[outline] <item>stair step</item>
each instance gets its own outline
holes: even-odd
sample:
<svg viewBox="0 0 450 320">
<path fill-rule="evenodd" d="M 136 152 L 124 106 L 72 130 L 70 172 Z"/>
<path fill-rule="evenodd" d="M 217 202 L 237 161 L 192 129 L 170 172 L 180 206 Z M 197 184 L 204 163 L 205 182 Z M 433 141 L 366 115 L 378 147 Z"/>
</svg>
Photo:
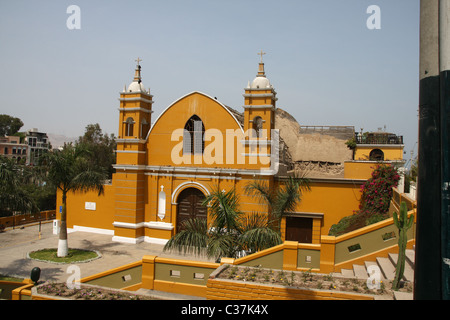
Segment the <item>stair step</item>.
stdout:
<svg viewBox="0 0 450 320">
<path fill-rule="evenodd" d="M 403 277 L 404 280 L 413 282 L 414 280 L 414 271 L 410 264 L 409 263 L 405 263 L 405 267 Z M 393 264 L 395 266 L 397 265 L 398 255 L 399 254 L 389 254 L 389 258 L 390 260 Z M 395 272 L 394 275 L 395 277 Z"/>
<path fill-rule="evenodd" d="M 340 273 L 334 272 L 330 274 L 332 277 L 339 278 L 343 278 L 345 277 L 341 274 L 343 273 Z"/>
<path fill-rule="evenodd" d="M 379 269 L 379 266 L 377 262 L 371 261 L 365 261 L 365 267 L 367 271 L 369 267 L 370 266 L 374 265 L 377 266 Z M 381 278 L 380 280 L 384 280 L 386 279 L 381 271 L 381 270 L 380 268 Z"/>
<path fill-rule="evenodd" d="M 366 269 L 365 266 L 361 265 L 353 265 L 353 270 L 354 274 L 357 279 L 366 279 L 368 278 L 368 274 Z"/>
<path fill-rule="evenodd" d="M 384 277 L 389 280 L 393 280 L 395 276 L 395 268 L 389 258 L 383 258 L 377 257 L 376 259 L 379 266 Z"/>
<path fill-rule="evenodd" d="M 394 300 L 413 300 L 413 293 L 402 292 L 394 291 Z"/>
<path fill-rule="evenodd" d="M 355 274 L 354 274 L 353 270 L 347 269 L 341 269 L 341 274 L 346 278 L 353 278 L 351 279 L 355 278 Z"/>
<path fill-rule="evenodd" d="M 407 249 L 406 252 L 406 260 L 411 267 L 414 268 L 415 262 L 415 251 L 411 249 Z"/>
</svg>

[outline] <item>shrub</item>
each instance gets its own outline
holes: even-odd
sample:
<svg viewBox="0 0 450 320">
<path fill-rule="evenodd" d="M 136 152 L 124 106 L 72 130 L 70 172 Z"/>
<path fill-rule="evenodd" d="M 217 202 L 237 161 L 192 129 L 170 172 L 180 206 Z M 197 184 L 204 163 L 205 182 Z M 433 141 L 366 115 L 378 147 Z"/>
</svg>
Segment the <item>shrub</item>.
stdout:
<svg viewBox="0 0 450 320">
<path fill-rule="evenodd" d="M 399 177 L 397 169 L 390 165 L 379 164 L 372 173 L 372 177 L 366 181 L 366 183 L 361 186 L 362 193 L 359 211 L 358 213 L 370 216 L 374 214 L 379 214 L 383 215 L 387 213 L 389 209 L 391 198 L 392 200 L 392 188 L 398 186 Z"/>
<path fill-rule="evenodd" d="M 390 165 L 383 164 L 379 164 L 374 170 L 370 179 L 367 180 L 361 187 L 362 194 L 358 211 L 355 211 L 353 215 L 342 218 L 339 223 L 334 225 L 330 228 L 329 235 L 337 236 L 380 221 L 386 219 L 393 193 L 392 188 L 397 187 L 400 176 L 399 175 L 396 168 Z"/>
</svg>

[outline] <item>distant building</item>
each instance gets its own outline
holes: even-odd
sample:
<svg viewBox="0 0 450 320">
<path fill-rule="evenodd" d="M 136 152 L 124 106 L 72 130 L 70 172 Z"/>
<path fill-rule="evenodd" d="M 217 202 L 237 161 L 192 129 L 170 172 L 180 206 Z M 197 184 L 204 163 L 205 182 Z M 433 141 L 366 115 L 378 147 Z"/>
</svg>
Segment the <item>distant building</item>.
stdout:
<svg viewBox="0 0 450 320">
<path fill-rule="evenodd" d="M 49 141 L 48 137 L 46 133 L 40 132 L 35 128 L 31 129 L 26 132 L 25 142 L 28 146 L 27 161 L 26 160 L 27 165 L 38 165 L 39 157 L 50 150 L 51 150 L 51 145 Z"/>
<path fill-rule="evenodd" d="M 20 136 L 8 136 L 4 137 L 0 137 L 0 155 L 4 156 L 8 158 L 17 159 L 18 162 L 22 161 L 22 160 L 27 158 L 28 148 L 28 144 L 20 144 Z"/>
</svg>

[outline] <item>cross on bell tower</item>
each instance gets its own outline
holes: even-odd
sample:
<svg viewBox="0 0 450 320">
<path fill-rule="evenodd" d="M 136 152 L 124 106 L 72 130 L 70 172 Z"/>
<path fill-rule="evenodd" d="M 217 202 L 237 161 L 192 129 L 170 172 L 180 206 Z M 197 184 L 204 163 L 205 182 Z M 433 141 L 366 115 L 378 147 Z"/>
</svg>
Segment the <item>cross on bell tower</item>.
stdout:
<svg viewBox="0 0 450 320">
<path fill-rule="evenodd" d="M 263 55 L 267 54 L 261 50 L 260 53 L 257 54 L 261 56 L 261 62 L 259 63 L 263 63 Z"/>
<path fill-rule="evenodd" d="M 257 77 L 265 77 L 265 73 L 263 59 L 263 55 L 267 54 L 262 50 L 257 54 L 260 55 L 261 59 L 259 65 Z"/>
</svg>

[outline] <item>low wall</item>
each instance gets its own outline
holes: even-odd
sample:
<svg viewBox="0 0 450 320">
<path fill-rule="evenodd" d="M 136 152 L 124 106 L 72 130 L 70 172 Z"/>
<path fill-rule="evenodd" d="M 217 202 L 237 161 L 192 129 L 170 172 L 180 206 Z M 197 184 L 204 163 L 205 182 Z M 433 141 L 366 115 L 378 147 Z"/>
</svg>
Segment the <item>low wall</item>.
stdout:
<svg viewBox="0 0 450 320">
<path fill-rule="evenodd" d="M 97 274 L 87 277 L 81 279 L 80 282 L 85 284 L 96 285 L 110 288 L 127 290 L 131 290 L 131 291 L 139 289 L 141 287 L 142 277 L 142 261 L 139 261 L 132 263 Z"/>
<path fill-rule="evenodd" d="M 247 283 L 238 281 L 223 279 L 209 279 L 207 286 L 206 297 L 209 300 L 374 300 L 373 296 L 361 294 L 323 290 L 300 289 L 278 285 L 270 285 L 270 286 L 254 283 Z"/>
<path fill-rule="evenodd" d="M 144 256 L 142 262 L 143 267 L 142 280 L 142 288 L 148 289 L 202 297 L 206 297 L 206 287 L 209 276 L 214 271 L 221 265 L 217 263 L 213 263 L 196 261 L 162 258 L 154 256 Z"/>
</svg>

